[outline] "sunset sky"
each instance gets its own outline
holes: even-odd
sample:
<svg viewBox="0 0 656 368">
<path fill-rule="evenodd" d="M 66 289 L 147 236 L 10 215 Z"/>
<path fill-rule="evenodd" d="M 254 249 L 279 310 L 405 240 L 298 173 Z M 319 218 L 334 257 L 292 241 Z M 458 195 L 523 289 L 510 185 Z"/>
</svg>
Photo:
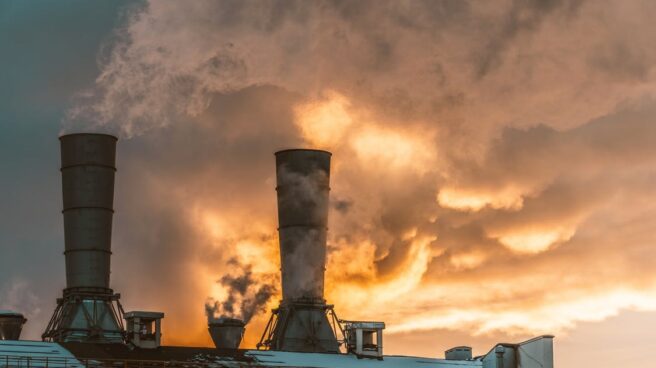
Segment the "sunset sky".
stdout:
<svg viewBox="0 0 656 368">
<path fill-rule="evenodd" d="M 212 346 L 206 329 L 205 302 L 227 298 L 229 291 L 217 280 L 250 269 L 258 285 L 279 285 L 274 151 L 295 146 L 333 151 L 326 296 L 340 318 L 386 321 L 385 353 L 439 357 L 451 346 L 469 345 L 482 355 L 497 342 L 518 342 L 540 334 L 555 334 L 555 367 L 652 367 L 656 358 L 656 20 L 656 2 L 651 0 L 345 1 L 41 1 L 3 0 L 0 9 L 0 308 L 22 311 L 28 319 L 23 338 L 39 339 L 65 286 L 63 229 L 58 135 L 73 132 L 106 132 L 119 136 L 111 282 L 126 309 L 165 311 L 163 343 Z M 269 316 L 268 310 L 256 315 L 247 328 L 245 347 L 254 347 Z M 279 294 L 266 307 L 278 305 Z"/>
</svg>

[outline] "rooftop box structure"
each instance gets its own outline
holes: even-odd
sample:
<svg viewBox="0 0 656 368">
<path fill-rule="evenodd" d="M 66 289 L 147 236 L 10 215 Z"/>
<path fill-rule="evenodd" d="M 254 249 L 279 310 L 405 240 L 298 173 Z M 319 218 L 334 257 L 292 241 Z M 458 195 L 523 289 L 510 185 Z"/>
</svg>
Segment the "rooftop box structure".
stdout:
<svg viewBox="0 0 656 368">
<path fill-rule="evenodd" d="M 343 321 L 345 329 L 344 328 L 347 345 L 347 351 L 354 354 L 359 357 L 368 357 L 382 359 L 383 355 L 383 336 L 382 332 L 385 327 L 384 322 L 347 321 Z"/>
<path fill-rule="evenodd" d="M 126 341 L 136 346 L 145 349 L 153 349 L 159 347 L 161 344 L 161 321 L 164 317 L 164 313 L 159 312 L 137 311 L 132 311 L 124 314 L 127 330 Z"/>
<path fill-rule="evenodd" d="M 457 346 L 445 351 L 445 358 L 448 360 L 468 360 L 472 359 L 472 348 L 467 346 Z"/>
<path fill-rule="evenodd" d="M 485 368 L 553 368 L 553 336 L 549 335 L 543 335 L 518 344 L 504 343 L 500 343 L 495 346 L 485 355 L 475 358 L 475 360 L 480 360 Z"/>
</svg>

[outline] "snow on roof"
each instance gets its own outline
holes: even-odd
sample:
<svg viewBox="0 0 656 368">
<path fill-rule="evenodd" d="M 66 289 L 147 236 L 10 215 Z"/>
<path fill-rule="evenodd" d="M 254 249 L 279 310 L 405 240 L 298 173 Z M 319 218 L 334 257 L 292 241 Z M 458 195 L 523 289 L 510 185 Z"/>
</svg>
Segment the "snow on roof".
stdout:
<svg viewBox="0 0 656 368">
<path fill-rule="evenodd" d="M 462 368 L 473 367 L 482 368 L 482 362 L 478 361 L 460 361 L 417 357 L 405 356 L 384 356 L 383 360 L 365 358 L 359 359 L 354 355 L 350 354 L 301 353 L 293 352 L 267 351 L 249 350 L 245 355 L 255 358 L 258 364 L 274 367 L 296 367 L 319 368 L 409 368 L 417 367 L 418 368 Z"/>
<path fill-rule="evenodd" d="M 278 367 L 331 368 L 478 368 L 483 368 L 483 361 L 462 361 L 404 356 L 386 356 L 381 360 L 367 358 L 359 359 L 352 354 L 307 353 L 290 352 L 247 350 L 242 358 L 254 359 L 254 361 L 242 361 L 238 358 L 229 356 L 213 356 L 206 359 L 193 359 L 189 362 L 205 364 L 209 367 L 234 367 L 239 366 Z M 84 364 L 60 344 L 44 342 L 19 340 L 0 340 L 0 367 L 7 359 L 10 366 L 22 366 L 58 368 L 84 368 Z M 147 356 L 140 359 L 149 360 Z M 121 360 L 120 357 L 112 358 Z"/>
<path fill-rule="evenodd" d="M 65 367 L 72 368 L 81 368 L 84 366 L 67 350 L 56 343 L 20 340 L 0 340 L 0 357 L 2 357 L 1 365 L 7 362 L 9 366 L 47 366 L 51 368 Z"/>
<path fill-rule="evenodd" d="M 10 310 L 0 310 L 0 316 L 18 316 L 22 317 L 23 315 L 20 313 Z"/>
</svg>

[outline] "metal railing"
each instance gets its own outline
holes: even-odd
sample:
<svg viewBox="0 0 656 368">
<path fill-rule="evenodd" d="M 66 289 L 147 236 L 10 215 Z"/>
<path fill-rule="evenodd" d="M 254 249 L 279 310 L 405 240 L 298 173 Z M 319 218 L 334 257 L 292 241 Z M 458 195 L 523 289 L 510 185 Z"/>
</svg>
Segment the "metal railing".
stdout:
<svg viewBox="0 0 656 368">
<path fill-rule="evenodd" d="M 5 368 L 39 368 L 43 367 L 50 368 L 78 368 L 83 367 L 77 359 L 57 357 L 36 357 L 21 355 L 23 356 L 0 355 L 0 367 Z"/>
<path fill-rule="evenodd" d="M 157 368 L 161 367 L 180 368 L 214 368 L 222 366 L 239 368 L 242 367 L 256 367 L 260 366 L 243 362 L 230 361 L 222 362 L 167 361 L 147 360 L 115 359 L 81 359 L 61 357 L 38 357 L 22 356 L 0 355 L 0 368 Z"/>
</svg>

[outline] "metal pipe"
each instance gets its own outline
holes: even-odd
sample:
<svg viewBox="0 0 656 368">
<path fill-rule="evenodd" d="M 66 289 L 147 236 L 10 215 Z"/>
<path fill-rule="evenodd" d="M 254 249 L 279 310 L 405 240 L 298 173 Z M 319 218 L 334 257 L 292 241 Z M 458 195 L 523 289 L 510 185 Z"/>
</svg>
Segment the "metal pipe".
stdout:
<svg viewBox="0 0 656 368">
<path fill-rule="evenodd" d="M 90 134 L 83 133 L 60 136 L 61 150 L 61 163 L 65 241 L 65 251 L 67 288 L 88 288 L 109 289 L 113 203 L 115 168 L 116 137 L 104 134 Z"/>
<path fill-rule="evenodd" d="M 283 302 L 301 301 L 320 304 L 324 303 L 324 278 L 326 258 L 326 245 L 328 210 L 330 166 L 331 153 L 326 151 L 305 149 L 293 149 L 276 152 L 277 193 L 280 247 L 281 257 Z"/>
</svg>

